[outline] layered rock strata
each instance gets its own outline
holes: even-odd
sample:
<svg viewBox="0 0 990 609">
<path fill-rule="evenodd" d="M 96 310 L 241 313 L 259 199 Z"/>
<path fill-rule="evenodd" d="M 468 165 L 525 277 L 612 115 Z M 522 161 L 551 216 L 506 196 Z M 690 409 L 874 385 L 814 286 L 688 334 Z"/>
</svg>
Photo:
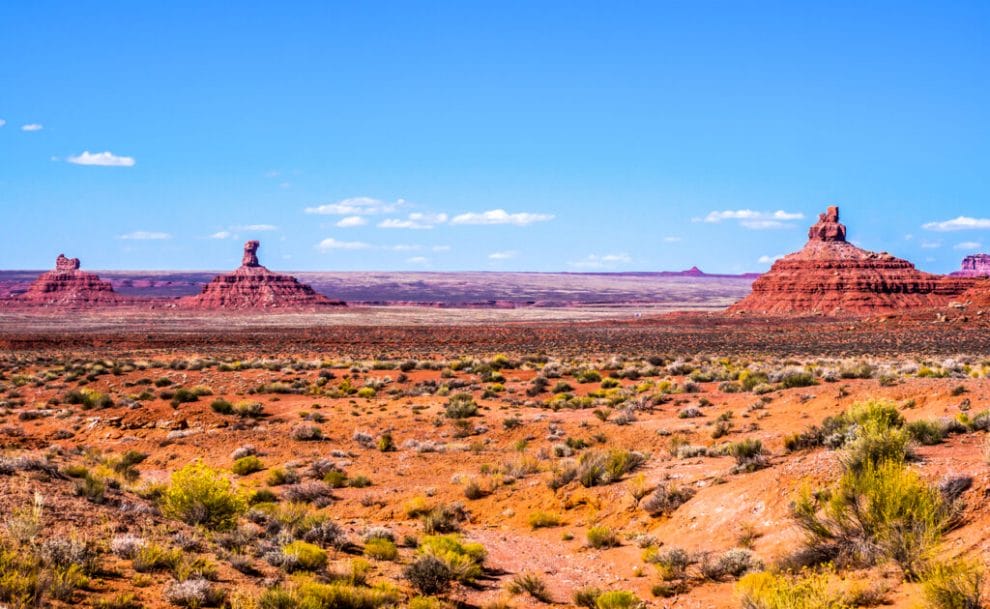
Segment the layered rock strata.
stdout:
<svg viewBox="0 0 990 609">
<path fill-rule="evenodd" d="M 752 293 L 731 307 L 728 311 L 768 314 L 866 314 L 916 308 L 942 307 L 973 285 L 971 280 L 934 275 L 917 270 L 910 262 L 888 254 L 867 251 L 846 241 L 846 226 L 839 222 L 839 207 L 830 207 L 809 230 L 809 240 L 803 248 L 776 261 L 770 270 L 753 283 Z"/>
<path fill-rule="evenodd" d="M 239 310 L 262 309 L 302 309 L 343 304 L 333 301 L 318 293 L 310 286 L 302 283 L 292 276 L 275 273 L 260 264 L 256 253 L 260 245 L 259 241 L 248 241 L 245 245 L 241 266 L 231 273 L 219 275 L 204 287 L 202 292 L 198 295 L 181 299 L 181 304 L 186 307 L 204 309 L 230 309 Z"/>
</svg>

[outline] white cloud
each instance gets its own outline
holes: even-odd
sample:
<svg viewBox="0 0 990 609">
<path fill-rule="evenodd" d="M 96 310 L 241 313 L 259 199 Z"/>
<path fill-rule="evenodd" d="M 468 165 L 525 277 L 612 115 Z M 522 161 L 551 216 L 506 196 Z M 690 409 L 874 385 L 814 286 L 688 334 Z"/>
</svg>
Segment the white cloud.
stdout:
<svg viewBox="0 0 990 609">
<path fill-rule="evenodd" d="M 416 257 L 411 257 L 405 260 L 407 263 L 416 264 L 427 264 L 431 261 L 427 257 L 421 256 L 414 256 Z"/>
<path fill-rule="evenodd" d="M 386 202 L 370 197 L 353 197 L 344 199 L 335 203 L 324 204 L 318 206 L 305 208 L 304 212 L 310 214 L 347 216 L 358 215 L 375 215 L 393 212 L 406 205 L 405 201 L 400 199 L 393 203 Z"/>
<path fill-rule="evenodd" d="M 620 265 L 632 262 L 631 257 L 625 253 L 615 253 L 602 255 L 590 254 L 584 259 L 568 263 L 573 267 L 577 268 L 594 269 L 611 268 Z"/>
<path fill-rule="evenodd" d="M 370 249 L 372 246 L 366 243 L 357 241 L 339 241 L 333 238 L 325 238 L 317 245 L 317 249 L 322 252 L 328 252 L 334 250 L 361 250 Z"/>
<path fill-rule="evenodd" d="M 261 232 L 274 231 L 279 230 L 277 226 L 269 224 L 251 224 L 249 225 L 245 225 L 235 226 L 230 229 L 234 231 L 257 232 Z"/>
<path fill-rule="evenodd" d="M 394 245 L 388 246 L 383 246 L 382 249 L 393 251 L 401 252 L 418 251 L 421 249 L 421 245 L 411 244 L 398 244 Z"/>
<path fill-rule="evenodd" d="M 758 258 L 758 263 L 763 264 L 771 264 L 783 257 L 783 255 L 779 255 L 771 256 L 767 255 L 763 255 Z"/>
<path fill-rule="evenodd" d="M 923 225 L 924 229 L 933 231 L 944 232 L 961 230 L 980 229 L 990 229 L 990 219 L 961 216 L 950 220 L 934 222 L 930 222 Z"/>
<path fill-rule="evenodd" d="M 35 123 L 26 124 L 21 126 L 21 130 L 27 132 L 34 132 L 39 131 L 43 129 L 43 125 Z"/>
<path fill-rule="evenodd" d="M 406 219 L 389 218 L 382 221 L 377 225 L 379 228 L 398 229 L 433 229 L 436 225 L 445 223 L 448 219 L 447 213 L 432 214 L 417 212 L 409 213 Z"/>
<path fill-rule="evenodd" d="M 335 225 L 338 227 L 345 228 L 358 227 L 367 224 L 367 220 L 360 216 L 348 216 L 338 221 Z"/>
<path fill-rule="evenodd" d="M 511 250 L 505 251 L 494 252 L 488 255 L 489 260 L 507 260 L 516 257 L 518 252 Z"/>
<path fill-rule="evenodd" d="M 68 157 L 67 161 L 72 164 L 88 166 L 119 167 L 130 167 L 134 166 L 136 162 L 133 157 L 125 156 L 118 156 L 108 151 L 97 153 L 91 153 L 87 150 L 80 154 Z"/>
<path fill-rule="evenodd" d="M 2 119 L 0 119 L 0 127 L 2 127 L 6 125 L 6 120 Z"/>
<path fill-rule="evenodd" d="M 727 220 L 735 220 L 745 228 L 756 230 L 786 228 L 792 226 L 788 221 L 803 219 L 805 215 L 799 212 L 789 212 L 782 210 L 770 212 L 758 211 L 748 209 L 711 211 L 703 218 L 694 218 L 693 222 L 720 223 Z"/>
<path fill-rule="evenodd" d="M 555 216 L 551 214 L 522 212 L 514 213 L 509 213 L 502 209 L 496 209 L 479 213 L 471 212 L 458 215 L 451 220 L 451 224 L 460 225 L 494 225 L 509 224 L 519 226 L 525 226 L 537 222 L 551 221 Z"/>
<path fill-rule="evenodd" d="M 972 252 L 980 250 L 982 248 L 982 244 L 980 242 L 968 241 L 956 244 L 953 249 L 960 251 L 968 251 Z"/>
<path fill-rule="evenodd" d="M 936 249 L 941 247 L 943 242 L 939 241 L 933 241 L 923 240 L 920 245 L 923 249 Z"/>
<path fill-rule="evenodd" d="M 124 240 L 164 240 L 171 239 L 172 235 L 166 232 L 154 231 L 137 230 L 121 235 L 117 238 Z"/>
<path fill-rule="evenodd" d="M 231 232 L 223 230 L 224 231 L 219 231 L 210 235 L 209 239 L 219 239 L 217 240 L 227 239 L 233 236 Z"/>
</svg>

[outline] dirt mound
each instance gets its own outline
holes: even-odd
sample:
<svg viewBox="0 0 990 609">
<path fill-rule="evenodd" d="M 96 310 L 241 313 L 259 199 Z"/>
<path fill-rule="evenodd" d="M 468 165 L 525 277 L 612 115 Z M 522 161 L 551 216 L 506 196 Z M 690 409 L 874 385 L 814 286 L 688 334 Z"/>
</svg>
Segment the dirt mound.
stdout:
<svg viewBox="0 0 990 609">
<path fill-rule="evenodd" d="M 750 295 L 729 308 L 729 312 L 750 312 L 768 314 L 867 314 L 916 308 L 929 308 L 943 306 L 973 285 L 967 278 L 946 277 L 918 271 L 912 263 L 889 254 L 867 251 L 846 241 L 846 227 L 839 223 L 839 207 L 830 207 L 809 230 L 809 242 L 799 251 L 788 255 L 774 263 L 770 271 L 755 281 Z"/>
<path fill-rule="evenodd" d="M 80 271 L 80 262 L 78 258 L 68 258 L 61 254 L 57 257 L 55 269 L 42 274 L 33 282 L 27 291 L 14 299 L 16 304 L 34 306 L 85 307 L 121 304 L 122 298 L 114 292 L 110 282 L 102 280 L 96 274 Z"/>
<path fill-rule="evenodd" d="M 257 257 L 258 241 L 248 241 L 245 245 L 241 266 L 232 273 L 216 276 L 197 296 L 181 299 L 180 304 L 185 307 L 203 309 L 301 309 L 344 304 L 329 299 L 317 293 L 311 286 L 301 283 L 292 276 L 275 273 L 260 264 Z"/>
</svg>

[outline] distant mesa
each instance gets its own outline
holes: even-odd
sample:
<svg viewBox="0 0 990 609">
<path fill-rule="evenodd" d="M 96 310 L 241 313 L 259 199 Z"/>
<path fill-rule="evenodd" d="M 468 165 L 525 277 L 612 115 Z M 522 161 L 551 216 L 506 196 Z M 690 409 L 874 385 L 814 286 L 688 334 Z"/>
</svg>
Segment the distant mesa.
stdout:
<svg viewBox="0 0 990 609">
<path fill-rule="evenodd" d="M 990 277 L 990 254 L 981 253 L 967 256 L 963 259 L 960 270 L 951 273 L 952 276 L 963 277 Z"/>
<path fill-rule="evenodd" d="M 252 240 L 245 243 L 241 266 L 231 273 L 219 275 L 209 282 L 198 295 L 180 299 L 180 304 L 188 308 L 249 310 L 256 309 L 302 309 L 327 306 L 342 305 L 342 302 L 333 301 L 318 293 L 309 285 L 300 283 L 295 277 L 272 272 L 260 264 L 257 255 L 260 243 Z"/>
<path fill-rule="evenodd" d="M 71 307 L 83 307 L 120 304 L 123 299 L 115 293 L 109 281 L 101 280 L 96 274 L 80 271 L 80 260 L 76 258 L 67 258 L 63 253 L 56 258 L 55 269 L 44 273 L 37 278 L 26 291 L 15 298 L 17 304 L 40 306 Z"/>
<path fill-rule="evenodd" d="M 910 262 L 885 253 L 866 251 L 847 242 L 847 229 L 839 220 L 839 207 L 828 207 L 809 231 L 809 240 L 803 248 L 776 261 L 769 271 L 753 282 L 751 294 L 729 308 L 729 312 L 746 312 L 768 314 L 865 314 L 915 308 L 931 308 L 943 306 L 972 286 L 972 280 L 934 275 L 917 270 Z"/>
</svg>

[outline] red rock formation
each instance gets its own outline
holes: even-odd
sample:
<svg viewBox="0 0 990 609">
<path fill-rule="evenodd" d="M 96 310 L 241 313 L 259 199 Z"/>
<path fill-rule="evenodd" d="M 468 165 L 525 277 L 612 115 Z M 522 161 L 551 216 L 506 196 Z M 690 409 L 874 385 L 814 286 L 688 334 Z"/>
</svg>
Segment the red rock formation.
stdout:
<svg viewBox="0 0 990 609">
<path fill-rule="evenodd" d="M 205 286 L 199 295 L 181 299 L 180 303 L 184 306 L 206 309 L 294 309 L 338 305 L 343 303 L 332 301 L 317 293 L 311 286 L 300 283 L 295 277 L 274 273 L 259 263 L 256 253 L 260 245 L 259 241 L 248 241 L 245 245 L 241 266 L 232 273 L 217 276 Z"/>
<path fill-rule="evenodd" d="M 55 269 L 39 276 L 32 284 L 26 292 L 15 298 L 16 303 L 25 305 L 71 307 L 84 307 L 119 304 L 122 300 L 113 290 L 110 282 L 101 280 L 96 274 L 80 271 L 80 262 L 78 258 L 68 258 L 61 254 L 57 257 Z"/>
<path fill-rule="evenodd" d="M 886 253 L 870 252 L 846 242 L 846 227 L 840 223 L 838 207 L 830 207 L 809 230 L 809 240 L 802 250 L 788 255 L 774 263 L 770 270 L 754 282 L 751 294 L 729 308 L 729 312 L 748 312 L 768 314 L 860 314 L 890 311 L 908 308 L 943 306 L 972 286 L 971 280 L 944 277 L 919 271 L 909 262 Z"/>
<path fill-rule="evenodd" d="M 990 254 L 974 254 L 964 258 L 961 265 L 961 270 L 951 273 L 951 276 L 968 277 L 990 277 Z"/>
</svg>

